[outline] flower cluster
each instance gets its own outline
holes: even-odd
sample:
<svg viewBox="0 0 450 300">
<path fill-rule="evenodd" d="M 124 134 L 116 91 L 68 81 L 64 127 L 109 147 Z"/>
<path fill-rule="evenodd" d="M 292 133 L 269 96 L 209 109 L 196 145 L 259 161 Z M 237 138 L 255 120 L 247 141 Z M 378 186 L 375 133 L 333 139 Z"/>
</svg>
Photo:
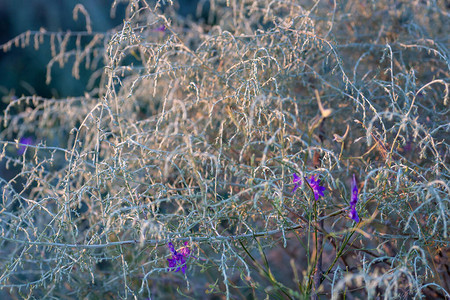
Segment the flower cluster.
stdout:
<svg viewBox="0 0 450 300">
<path fill-rule="evenodd" d="M 315 200 L 317 201 L 319 198 L 325 196 L 323 192 L 327 189 L 325 187 L 321 186 L 320 185 L 321 180 L 315 177 L 317 175 L 312 175 L 307 181 L 312 189 L 313 189 Z M 301 177 L 294 173 L 293 176 L 293 180 L 294 186 L 293 193 L 303 184 Z"/>
<path fill-rule="evenodd" d="M 347 216 L 357 223 L 359 223 L 360 219 L 356 210 L 356 205 L 358 201 L 358 189 L 356 181 L 355 175 L 353 175 L 352 184 L 352 191 L 350 205 L 350 210 Z M 315 200 L 317 201 L 320 197 L 325 197 L 323 192 L 327 189 L 320 185 L 321 180 L 313 174 L 309 179 L 304 178 L 308 182 L 314 193 Z M 292 192 L 294 193 L 303 183 L 301 177 L 295 173 L 292 174 L 293 178 L 294 188 Z"/>
<path fill-rule="evenodd" d="M 352 184 L 352 191 L 350 204 L 350 208 L 349 217 L 357 223 L 360 221 L 358 214 L 356 210 L 356 206 L 358 199 L 358 189 L 356 181 L 355 175 L 353 175 Z"/>
<path fill-rule="evenodd" d="M 320 198 L 318 197 L 323 197 L 324 195 L 323 191 L 327 190 L 326 189 L 325 187 L 319 185 L 321 180 L 317 178 L 316 180 L 315 175 L 312 175 L 308 181 L 309 184 L 313 190 L 315 199 L 316 201 Z"/>
<path fill-rule="evenodd" d="M 186 262 L 187 258 L 191 255 L 191 251 L 188 246 L 188 242 L 184 243 L 185 247 L 181 248 L 178 253 L 175 249 L 174 246 L 170 241 L 168 244 L 169 249 L 172 253 L 172 257 L 168 259 L 169 268 L 168 271 L 173 271 L 177 272 L 181 270 L 183 274 L 185 274 L 186 268 Z"/>
</svg>

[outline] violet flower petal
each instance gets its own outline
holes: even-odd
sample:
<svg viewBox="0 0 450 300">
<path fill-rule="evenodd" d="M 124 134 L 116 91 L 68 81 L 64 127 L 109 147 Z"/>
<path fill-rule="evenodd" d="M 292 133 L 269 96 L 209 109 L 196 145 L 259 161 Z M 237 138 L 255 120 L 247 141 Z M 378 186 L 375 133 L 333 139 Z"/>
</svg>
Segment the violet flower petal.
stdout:
<svg viewBox="0 0 450 300">
<path fill-rule="evenodd" d="M 348 216 L 350 217 L 348 218 L 350 218 L 357 223 L 359 223 L 360 220 L 357 212 L 355 207 L 351 207 L 351 209 Z"/>
<path fill-rule="evenodd" d="M 169 266 L 168 271 L 173 271 L 178 272 L 181 270 L 184 274 L 187 267 L 186 263 L 187 259 L 191 256 L 191 251 L 188 245 L 188 242 L 185 242 L 185 247 L 181 248 L 178 253 L 175 249 L 174 245 L 170 242 L 169 241 L 168 246 L 168 247 L 172 254 L 172 257 L 167 259 L 168 261 Z"/>
<path fill-rule="evenodd" d="M 23 145 L 32 145 L 33 143 L 34 142 L 32 137 L 21 137 L 19 141 L 20 144 L 25 144 L 18 147 L 20 148 L 17 151 L 18 154 L 21 155 L 24 153 L 27 147 Z"/>
<path fill-rule="evenodd" d="M 296 193 L 295 192 L 299 187 L 301 187 L 302 183 L 302 180 L 300 176 L 299 176 L 295 173 L 292 174 L 293 178 L 294 188 L 292 192 L 292 193 Z"/>
<path fill-rule="evenodd" d="M 352 186 L 352 192 L 350 204 L 351 206 L 355 206 L 358 200 L 358 189 L 355 176 L 353 173 Z"/>
<path fill-rule="evenodd" d="M 321 186 L 320 185 L 321 180 L 317 178 L 316 180 L 315 175 L 312 175 L 308 181 L 310 185 L 313 190 L 315 199 L 317 201 L 319 198 L 324 196 L 324 193 L 323 193 L 326 189 L 325 187 Z"/>
</svg>

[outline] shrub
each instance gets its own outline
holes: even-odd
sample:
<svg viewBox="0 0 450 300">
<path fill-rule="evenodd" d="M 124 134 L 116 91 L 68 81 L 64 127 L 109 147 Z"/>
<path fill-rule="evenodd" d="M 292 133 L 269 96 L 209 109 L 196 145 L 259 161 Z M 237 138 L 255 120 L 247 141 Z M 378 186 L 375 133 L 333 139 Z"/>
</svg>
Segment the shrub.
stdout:
<svg viewBox="0 0 450 300">
<path fill-rule="evenodd" d="M 352 295 L 357 298 L 450 297 L 448 268 L 449 242 L 448 96 L 449 92 L 448 13 L 440 1 L 306 1 L 302 3 L 258 0 L 200 2 L 197 12 L 208 11 L 202 21 L 179 17 L 173 5 L 128 0 L 123 25 L 101 33 L 90 27 L 88 11 L 81 5 L 75 6 L 74 15 L 85 14 L 86 32 L 27 32 L 2 46 L 6 52 L 17 46 L 49 47 L 53 57 L 47 66 L 47 83 L 51 83 L 53 69 L 70 64 L 76 80 L 82 66 L 92 71 L 89 87 L 82 96 L 59 99 L 25 95 L 11 99 L 3 117 L 1 161 L 18 173 L 10 179 L 2 179 L 0 286 L 5 293 L 26 298 L 138 298 L 203 297 L 250 298 L 338 298 Z"/>
</svg>

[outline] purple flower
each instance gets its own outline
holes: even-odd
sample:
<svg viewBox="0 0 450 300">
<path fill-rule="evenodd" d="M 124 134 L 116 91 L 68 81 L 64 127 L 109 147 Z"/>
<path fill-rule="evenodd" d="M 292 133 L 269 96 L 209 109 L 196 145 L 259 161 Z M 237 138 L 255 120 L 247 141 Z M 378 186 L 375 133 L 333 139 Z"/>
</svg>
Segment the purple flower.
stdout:
<svg viewBox="0 0 450 300">
<path fill-rule="evenodd" d="M 357 212 L 355 206 L 352 206 L 348 216 L 350 217 L 348 218 L 350 218 L 357 223 L 359 223 L 360 220 Z"/>
<path fill-rule="evenodd" d="M 191 251 L 188 246 L 188 242 L 186 242 L 184 243 L 185 247 L 181 248 L 180 251 L 181 255 L 183 255 L 185 257 L 189 257 L 191 255 Z"/>
<path fill-rule="evenodd" d="M 168 246 L 168 247 L 172 254 L 172 257 L 167 259 L 168 261 L 169 267 L 168 271 L 173 271 L 177 272 L 181 270 L 183 274 L 185 274 L 186 268 L 186 259 L 191 255 L 191 251 L 188 246 L 188 242 L 185 242 L 185 247 L 181 248 L 179 252 L 176 251 L 173 244 L 169 241 Z"/>
<path fill-rule="evenodd" d="M 358 189 L 356 179 L 354 174 L 353 173 L 352 186 L 352 191 L 350 203 L 350 211 L 348 215 L 349 217 L 357 223 L 360 221 L 359 217 L 356 210 L 356 206 L 358 199 Z"/>
<path fill-rule="evenodd" d="M 296 193 L 295 192 L 299 187 L 301 187 L 302 183 L 302 180 L 300 176 L 299 176 L 295 173 L 292 174 L 293 178 L 294 188 L 292 192 L 292 193 Z"/>
<path fill-rule="evenodd" d="M 169 242 L 168 245 L 169 250 L 173 253 L 176 253 L 176 249 L 175 251 L 173 243 Z"/>
<path fill-rule="evenodd" d="M 356 204 L 358 200 L 358 189 L 355 176 L 353 173 L 352 186 L 352 192 L 350 204 L 352 206 L 356 206 Z"/>
<path fill-rule="evenodd" d="M 19 146 L 19 150 L 18 148 L 17 152 L 20 156 L 21 155 L 24 153 L 27 147 L 26 145 L 32 145 L 34 141 L 32 137 L 22 137 L 21 139 L 20 137 L 19 143 L 24 145 Z"/>
<path fill-rule="evenodd" d="M 154 29 L 153 30 L 153 31 L 164 32 L 165 32 L 165 25 L 161 25 L 161 26 Z"/>
<path fill-rule="evenodd" d="M 308 179 L 309 184 L 313 190 L 315 199 L 316 201 L 320 198 L 318 197 L 323 197 L 324 195 L 323 191 L 327 190 L 326 189 L 325 187 L 319 185 L 321 180 L 317 178 L 316 180 L 315 175 L 312 175 L 309 180 Z"/>
</svg>

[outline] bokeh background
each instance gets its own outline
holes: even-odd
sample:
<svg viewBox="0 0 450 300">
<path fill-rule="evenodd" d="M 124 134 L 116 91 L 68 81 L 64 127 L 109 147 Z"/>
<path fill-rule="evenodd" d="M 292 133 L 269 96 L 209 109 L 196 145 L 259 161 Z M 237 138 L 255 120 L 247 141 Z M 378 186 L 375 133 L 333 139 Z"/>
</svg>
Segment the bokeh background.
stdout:
<svg viewBox="0 0 450 300">
<path fill-rule="evenodd" d="M 111 11 L 113 1 L 109 0 L 0 0 L 0 46 L 28 30 L 39 31 L 41 27 L 53 32 L 68 31 L 82 31 L 86 29 L 84 18 L 81 14 L 76 22 L 73 18 L 73 10 L 76 4 L 81 3 L 90 14 L 93 31 L 105 32 L 121 24 L 125 15 L 125 4 L 118 3 L 115 10 Z M 90 75 L 90 70 L 81 69 L 82 74 L 79 80 L 73 80 L 70 63 L 61 68 L 55 66 L 52 70 L 53 78 L 50 84 L 45 84 L 46 72 L 45 67 L 51 58 L 50 48 L 44 44 L 37 51 L 33 47 L 19 48 L 14 47 L 11 51 L 0 51 L 0 95 L 3 99 L 1 106 L 2 112 L 9 100 L 6 96 L 16 96 L 36 94 L 48 98 L 54 97 L 58 98 L 83 95 Z M 197 11 L 198 0 L 182 0 L 175 3 L 174 7 L 180 18 L 189 18 L 194 21 L 201 22 L 207 22 L 208 3 L 203 4 L 204 10 L 200 12 Z"/>
</svg>

